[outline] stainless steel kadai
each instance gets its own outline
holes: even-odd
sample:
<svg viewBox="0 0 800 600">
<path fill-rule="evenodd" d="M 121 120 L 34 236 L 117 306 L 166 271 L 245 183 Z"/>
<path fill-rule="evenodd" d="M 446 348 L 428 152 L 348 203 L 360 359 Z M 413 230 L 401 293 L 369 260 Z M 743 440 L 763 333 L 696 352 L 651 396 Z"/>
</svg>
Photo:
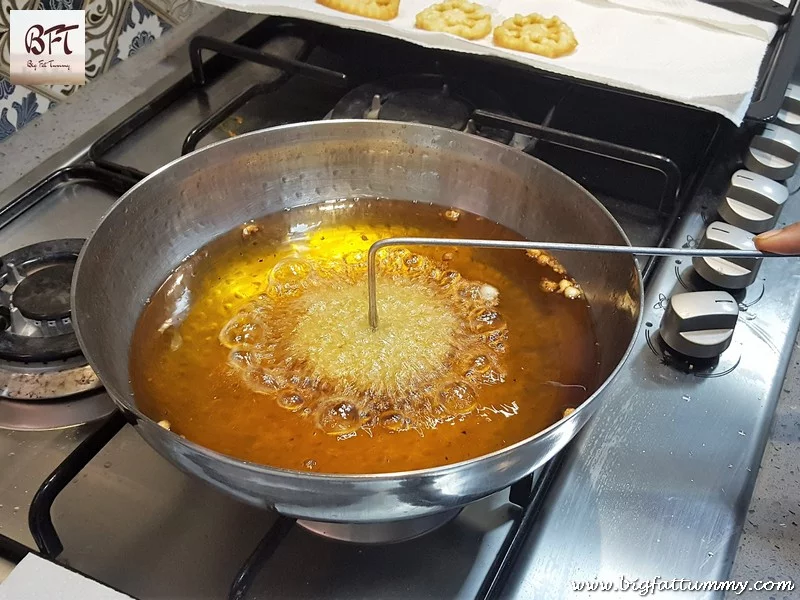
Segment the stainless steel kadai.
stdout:
<svg viewBox="0 0 800 600">
<path fill-rule="evenodd" d="M 119 199 L 84 246 L 78 259 L 73 284 L 73 319 L 79 343 L 110 394 L 149 444 L 180 468 L 249 503 L 308 520 L 347 523 L 387 522 L 442 513 L 493 493 L 528 475 L 561 451 L 595 412 L 605 387 L 623 365 L 641 323 L 641 277 L 633 255 L 566 254 L 559 259 L 582 286 L 591 305 L 600 349 L 601 386 L 573 414 L 538 434 L 502 450 L 466 462 L 412 472 L 350 476 L 291 471 L 243 462 L 205 449 L 157 425 L 137 409 L 128 378 L 129 350 L 136 322 L 148 298 L 182 260 L 217 236 L 255 218 L 296 206 L 362 196 L 424 202 L 463 209 L 496 221 L 531 240 L 630 245 L 620 226 L 594 197 L 565 175 L 523 152 L 476 136 L 426 125 L 361 120 L 313 122 L 258 131 L 213 145 L 179 159 L 153 173 Z"/>
</svg>

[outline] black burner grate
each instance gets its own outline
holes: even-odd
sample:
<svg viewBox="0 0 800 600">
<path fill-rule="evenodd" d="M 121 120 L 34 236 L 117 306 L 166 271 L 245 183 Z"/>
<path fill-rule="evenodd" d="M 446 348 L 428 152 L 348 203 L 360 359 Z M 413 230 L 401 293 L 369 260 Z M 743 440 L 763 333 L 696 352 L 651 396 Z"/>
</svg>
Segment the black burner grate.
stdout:
<svg viewBox="0 0 800 600">
<path fill-rule="evenodd" d="M 147 125 L 178 99 L 195 94 L 201 104 L 207 101 L 204 90 L 219 79 L 231 57 L 281 70 L 279 77 L 228 92 L 234 94 L 188 131 L 179 154 L 194 151 L 205 137 L 236 134 L 285 123 L 330 118 L 388 117 L 430 122 L 475 132 L 465 110 L 516 118 L 528 124 L 527 131 L 533 139 L 527 150 L 575 179 L 594 193 L 611 197 L 638 219 L 643 213 L 651 225 L 658 225 L 662 230 L 641 243 L 652 244 L 665 236 L 672 218 L 688 196 L 727 126 L 720 116 L 702 110 L 625 91 L 581 83 L 504 61 L 429 50 L 396 40 L 301 21 L 270 18 L 257 28 L 261 35 L 248 34 L 234 44 L 199 36 L 190 45 L 193 74 L 95 143 L 88 154 L 94 163 L 135 178 L 145 175 L 139 168 L 109 159 L 126 140 Z M 285 34 L 304 40 L 303 50 L 295 60 L 259 50 Z M 492 122 L 484 114 L 483 125 L 477 133 L 507 143 L 510 139 L 509 123 Z M 437 93 L 453 109 L 446 119 L 419 103 Z M 337 96 L 324 114 L 298 100 L 312 96 L 326 97 Z M 205 64 L 200 59 L 204 49 L 217 54 Z M 129 154 L 128 161 L 139 162 L 138 154 Z M 611 211 L 621 221 L 620 210 Z M 379 106 L 370 106 L 377 95 Z M 297 86 L 298 79 L 308 84 Z"/>
</svg>

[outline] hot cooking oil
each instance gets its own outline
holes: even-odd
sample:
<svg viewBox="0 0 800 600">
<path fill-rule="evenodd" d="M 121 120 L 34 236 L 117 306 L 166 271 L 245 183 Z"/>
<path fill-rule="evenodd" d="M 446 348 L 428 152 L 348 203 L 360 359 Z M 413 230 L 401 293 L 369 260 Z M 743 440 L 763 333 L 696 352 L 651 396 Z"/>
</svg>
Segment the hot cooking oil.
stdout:
<svg viewBox="0 0 800 600">
<path fill-rule="evenodd" d="M 229 232 L 186 260 L 155 293 L 139 320 L 132 345 L 130 372 L 137 404 L 154 420 L 168 420 L 174 431 L 200 444 L 235 457 L 277 467 L 333 473 L 372 473 L 410 470 L 458 462 L 502 448 L 547 427 L 588 396 L 596 383 L 596 344 L 585 298 L 557 292 L 580 289 L 554 260 L 521 251 L 457 248 L 383 248 L 378 255 L 378 330 L 369 328 L 367 309 L 366 258 L 369 245 L 381 238 L 402 236 L 521 239 L 516 233 L 473 214 L 416 203 L 378 199 L 353 199 L 284 211 Z"/>
</svg>

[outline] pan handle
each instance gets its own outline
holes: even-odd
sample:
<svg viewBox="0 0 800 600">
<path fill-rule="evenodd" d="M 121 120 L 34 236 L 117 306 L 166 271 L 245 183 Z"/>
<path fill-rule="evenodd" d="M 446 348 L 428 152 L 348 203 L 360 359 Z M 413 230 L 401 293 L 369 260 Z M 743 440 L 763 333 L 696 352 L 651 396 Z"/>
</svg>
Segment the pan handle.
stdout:
<svg viewBox="0 0 800 600">
<path fill-rule="evenodd" d="M 754 99 L 750 106 L 745 118 L 752 121 L 768 121 L 774 118 L 781 108 L 787 88 L 792 78 L 800 51 L 800 1 L 795 0 L 791 15 L 791 20 L 783 31 L 779 31 L 774 41 L 775 47 L 762 71 L 763 77 L 760 93 Z"/>
<path fill-rule="evenodd" d="M 787 21 L 791 17 L 791 13 L 790 9 L 772 0 L 700 0 L 701 2 L 731 11 L 744 16 L 759 20 L 773 23 L 777 25 L 781 25 Z"/>
</svg>

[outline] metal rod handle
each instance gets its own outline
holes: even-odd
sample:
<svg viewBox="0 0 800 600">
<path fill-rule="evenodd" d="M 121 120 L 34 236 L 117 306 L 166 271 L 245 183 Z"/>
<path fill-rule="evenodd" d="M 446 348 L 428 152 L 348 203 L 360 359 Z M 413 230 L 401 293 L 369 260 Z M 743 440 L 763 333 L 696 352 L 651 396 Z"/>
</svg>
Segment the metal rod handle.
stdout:
<svg viewBox="0 0 800 600">
<path fill-rule="evenodd" d="M 783 258 L 800 257 L 800 253 L 788 254 L 774 254 L 753 250 L 702 249 L 682 248 L 668 248 L 615 245 L 519 241 L 482 239 L 410 237 L 395 237 L 377 241 L 370 246 L 368 254 L 369 323 L 372 328 L 377 328 L 376 257 L 378 251 L 384 247 L 416 245 L 423 246 L 452 246 L 523 250 L 562 251 L 595 252 L 618 254 L 629 254 L 647 256 L 676 256 L 726 258 L 763 258 L 778 257 Z"/>
</svg>

